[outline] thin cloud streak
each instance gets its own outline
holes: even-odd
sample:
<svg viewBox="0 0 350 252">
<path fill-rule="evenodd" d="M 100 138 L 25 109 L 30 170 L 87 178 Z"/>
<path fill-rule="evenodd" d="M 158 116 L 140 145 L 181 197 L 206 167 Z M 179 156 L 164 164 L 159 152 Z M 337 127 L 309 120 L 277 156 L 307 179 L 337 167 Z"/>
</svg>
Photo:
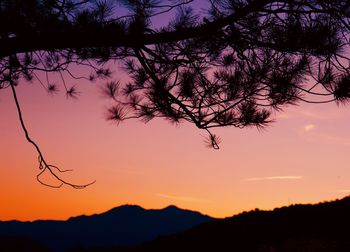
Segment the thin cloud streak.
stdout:
<svg viewBox="0 0 350 252">
<path fill-rule="evenodd" d="M 317 143 L 326 144 L 342 145 L 349 146 L 350 144 L 350 139 L 349 139 L 345 137 L 338 136 L 324 133 L 319 133 L 313 132 L 308 135 L 313 138 L 308 138 L 309 141 Z"/>
<path fill-rule="evenodd" d="M 159 197 L 173 200 L 178 201 L 188 202 L 201 203 L 213 203 L 213 201 L 208 200 L 204 199 L 189 197 L 179 196 L 164 194 L 160 193 L 154 194 Z"/>
<path fill-rule="evenodd" d="M 315 127 L 315 125 L 313 124 L 308 124 L 304 126 L 304 131 L 308 132 L 309 131 L 313 130 Z"/>
<path fill-rule="evenodd" d="M 117 172 L 125 174 L 132 175 L 140 176 L 145 175 L 145 172 L 138 170 L 132 170 L 124 169 L 120 169 L 118 170 L 117 171 Z"/>
<path fill-rule="evenodd" d="M 255 181 L 272 180 L 300 180 L 304 178 L 301 176 L 271 176 L 269 177 L 259 177 L 247 178 L 243 180 L 246 181 Z"/>
<path fill-rule="evenodd" d="M 335 119 L 340 116 L 339 115 L 331 110 L 329 111 L 324 111 L 321 113 L 317 112 L 319 111 L 306 110 L 302 110 L 298 109 L 299 110 L 294 110 L 287 112 L 281 112 L 276 115 L 276 118 L 279 119 L 299 119 L 303 118 L 305 119 L 324 120 Z"/>
<path fill-rule="evenodd" d="M 335 192 L 342 193 L 350 193 L 350 189 L 344 189 L 340 190 L 338 190 Z"/>
</svg>

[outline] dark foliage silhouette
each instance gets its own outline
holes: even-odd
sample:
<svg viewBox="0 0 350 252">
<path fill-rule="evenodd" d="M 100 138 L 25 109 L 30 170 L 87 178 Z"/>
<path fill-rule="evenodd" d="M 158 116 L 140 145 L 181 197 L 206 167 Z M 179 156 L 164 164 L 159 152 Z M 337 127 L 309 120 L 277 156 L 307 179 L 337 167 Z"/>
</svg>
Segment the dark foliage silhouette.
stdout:
<svg viewBox="0 0 350 252">
<path fill-rule="evenodd" d="M 272 211 L 262 211 L 257 209 L 249 212 L 245 212 L 236 216 L 230 218 L 222 219 L 200 225 L 188 231 L 171 236 L 163 237 L 159 238 L 152 242 L 135 247 L 119 248 L 76 250 L 73 252 L 118 252 L 171 251 L 229 251 L 252 252 L 300 252 L 342 252 L 350 250 L 350 243 L 347 230 L 350 224 L 350 219 L 349 215 L 350 207 L 350 197 L 340 200 L 312 205 L 294 205 L 287 207 L 279 208 Z"/>
<path fill-rule="evenodd" d="M 15 236 L 4 236 L 0 235 L 0 251 L 5 252 L 50 252 L 51 250 L 45 246 L 38 242 L 27 237 Z"/>
<path fill-rule="evenodd" d="M 174 206 L 170 206 L 160 210 L 146 210 L 138 206 L 130 205 L 127 205 L 114 208 L 104 213 L 88 216 L 80 216 L 71 218 L 66 221 L 46 221 L 22 222 L 16 221 L 0 222 L 0 235 L 8 235 L 21 236 L 39 241 L 47 246 L 55 252 L 61 252 L 74 247 L 109 247 L 119 245 L 133 245 L 152 240 L 159 236 L 168 235 L 187 230 L 197 225 L 214 220 L 210 217 L 196 212 L 180 209 Z M 3 252 L 0 244 L 0 251 Z M 37 250 L 28 250 L 35 252 Z M 6 242 L 9 244 L 11 240 Z"/>
<path fill-rule="evenodd" d="M 0 22 L 6 24 L 0 27 L 0 88 L 11 87 L 20 114 L 20 107 L 15 95 L 17 83 L 24 78 L 29 81 L 36 79 L 48 92 L 57 93 L 59 83 L 52 83 L 48 75 L 53 72 L 62 77 L 61 85 L 69 97 L 76 97 L 78 93 L 76 86 L 69 85 L 69 78 L 80 79 L 113 78 L 110 62 L 121 61 L 131 80 L 125 83 L 110 79 L 103 88 L 104 94 L 116 102 L 108 111 L 107 119 L 119 122 L 127 119 L 138 118 L 146 122 L 156 117 L 162 117 L 174 123 L 185 121 L 192 123 L 197 127 L 208 132 L 208 143 L 215 149 L 219 148 L 218 138 L 211 130 L 217 127 L 235 126 L 239 128 L 251 126 L 262 127 L 272 121 L 271 113 L 289 104 L 301 102 L 320 103 L 335 102 L 339 104 L 348 103 L 350 95 L 349 52 L 350 2 L 343 0 L 290 0 L 286 1 L 262 0 L 210 0 L 206 1 L 192 0 L 118 0 L 114 1 L 100 0 L 2 0 L 0 4 Z M 39 162 L 42 172 L 49 171 L 60 183 L 79 188 L 86 186 L 73 185 L 59 178 L 59 167 L 48 164 L 26 131 L 22 116 L 19 116 L 28 141 L 34 144 L 39 154 Z M 73 70 L 74 66 L 87 67 L 92 73 L 88 76 L 76 76 Z M 165 15 L 169 16 L 167 24 L 155 26 L 156 19 Z M 42 71 L 45 76 L 43 81 L 38 73 Z M 207 10 L 203 15 L 202 7 Z"/>
</svg>

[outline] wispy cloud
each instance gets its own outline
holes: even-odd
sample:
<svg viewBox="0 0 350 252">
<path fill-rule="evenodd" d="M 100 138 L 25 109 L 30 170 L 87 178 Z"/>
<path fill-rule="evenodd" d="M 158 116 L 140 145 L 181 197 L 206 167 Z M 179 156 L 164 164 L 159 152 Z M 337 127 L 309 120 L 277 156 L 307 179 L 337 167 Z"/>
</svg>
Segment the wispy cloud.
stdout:
<svg viewBox="0 0 350 252">
<path fill-rule="evenodd" d="M 331 118 L 336 118 L 338 113 L 334 113 L 334 111 L 333 110 L 327 111 L 322 111 L 322 113 L 317 112 L 319 111 L 307 110 L 300 110 L 299 108 L 286 112 L 281 112 L 276 115 L 276 118 L 279 119 L 290 119 L 301 118 L 317 120 L 328 120 Z"/>
<path fill-rule="evenodd" d="M 307 124 L 302 128 L 305 129 L 303 130 L 307 132 L 312 130 L 316 127 L 315 126 L 314 124 Z"/>
<path fill-rule="evenodd" d="M 350 140 L 344 137 L 338 136 L 333 136 L 328 134 L 324 134 L 319 136 L 322 140 L 322 137 L 325 141 L 325 143 L 333 144 L 346 145 L 350 145 Z"/>
<path fill-rule="evenodd" d="M 350 189 L 340 189 L 342 190 L 338 190 L 335 192 L 342 193 L 350 193 Z"/>
<path fill-rule="evenodd" d="M 117 170 L 120 174 L 121 173 L 131 175 L 141 176 L 145 174 L 143 171 L 136 170 L 121 169 Z"/>
<path fill-rule="evenodd" d="M 299 114 L 304 117 L 307 118 L 315 119 L 318 120 L 322 120 L 329 119 L 329 115 L 326 115 L 326 116 L 322 113 L 318 113 L 310 111 L 305 110 L 301 110 L 300 112 L 299 110 Z"/>
<path fill-rule="evenodd" d="M 346 136 L 341 136 L 333 135 L 325 133 L 319 133 L 313 132 L 308 135 L 313 138 L 308 138 L 308 140 L 314 142 L 324 144 L 347 145 L 346 146 L 350 145 L 350 139 Z"/>
<path fill-rule="evenodd" d="M 212 201 L 205 199 L 189 197 L 181 196 L 169 195 L 167 194 L 157 193 L 156 196 L 160 197 L 177 201 L 189 202 L 202 203 L 213 203 Z"/>
<path fill-rule="evenodd" d="M 299 180 L 304 178 L 301 176 L 271 176 L 269 177 L 259 177 L 247 178 L 243 180 L 246 181 L 255 181 L 272 180 Z"/>
</svg>

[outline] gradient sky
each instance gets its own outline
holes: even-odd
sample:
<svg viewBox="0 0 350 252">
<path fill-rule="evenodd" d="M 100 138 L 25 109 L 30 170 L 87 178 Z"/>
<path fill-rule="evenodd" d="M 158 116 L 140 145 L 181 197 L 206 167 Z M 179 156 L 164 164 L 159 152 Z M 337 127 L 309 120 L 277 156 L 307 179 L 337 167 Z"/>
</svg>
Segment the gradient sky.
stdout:
<svg viewBox="0 0 350 252">
<path fill-rule="evenodd" d="M 220 150 L 207 149 L 203 140 L 206 133 L 187 123 L 172 125 L 161 119 L 156 119 L 146 124 L 136 120 L 117 125 L 105 120 L 105 112 L 109 102 L 102 98 L 98 87 L 103 81 L 93 83 L 72 81 L 70 85 L 78 84 L 80 95 L 78 99 L 66 99 L 64 92 L 51 96 L 36 82 L 30 84 L 23 81 L 17 88 L 26 124 L 31 136 L 40 146 L 48 162 L 64 169 L 75 169 L 64 177 L 73 183 L 87 183 L 93 180 L 98 181 L 87 189 L 77 190 L 67 187 L 54 189 L 43 186 L 36 181 L 38 171 L 37 152 L 24 138 L 10 89 L 0 90 L 0 220 L 66 219 L 74 215 L 99 213 L 121 204 L 137 204 L 147 208 L 161 208 L 171 204 L 181 207 L 200 211 L 215 217 L 224 217 L 255 208 L 266 209 L 297 203 L 311 203 L 344 197 L 350 193 L 350 170 L 348 161 L 350 146 L 350 106 L 302 104 L 285 108 L 285 111 L 274 115 L 276 121 L 265 130 L 259 131 L 255 128 L 244 129 L 228 128 L 214 130 L 223 139 Z M 115 78 L 123 78 L 122 73 L 115 69 Z"/>
<path fill-rule="evenodd" d="M 146 208 L 160 208 L 171 204 L 199 211 L 217 217 L 229 216 L 253 208 L 270 209 L 287 204 L 315 202 L 343 197 L 350 193 L 350 173 L 348 160 L 350 145 L 349 121 L 350 107 L 338 107 L 334 104 L 322 105 L 302 105 L 288 108 L 283 112 L 275 115 L 276 121 L 265 130 L 227 128 L 214 131 L 223 139 L 220 150 L 207 149 L 203 141 L 205 133 L 186 123 L 175 126 L 161 119 L 155 119 L 147 124 L 137 121 L 126 121 L 118 126 L 104 119 L 108 102 L 101 97 L 98 87 L 102 82 L 93 83 L 85 82 L 79 83 L 80 99 L 66 99 L 64 92 L 49 96 L 41 86 L 35 83 L 20 83 L 18 92 L 27 126 L 33 139 L 37 141 L 49 162 L 65 169 L 75 169 L 65 177 L 74 183 L 85 183 L 97 179 L 95 184 L 83 190 L 77 190 L 67 187 L 53 189 L 41 185 L 34 179 L 38 172 L 37 154 L 32 146 L 26 141 L 18 120 L 14 102 L 9 89 L 0 90 L 0 113 L 2 117 L 0 124 L 0 216 L 1 220 L 65 219 L 73 215 L 99 213 L 122 204 L 138 204 Z"/>
</svg>

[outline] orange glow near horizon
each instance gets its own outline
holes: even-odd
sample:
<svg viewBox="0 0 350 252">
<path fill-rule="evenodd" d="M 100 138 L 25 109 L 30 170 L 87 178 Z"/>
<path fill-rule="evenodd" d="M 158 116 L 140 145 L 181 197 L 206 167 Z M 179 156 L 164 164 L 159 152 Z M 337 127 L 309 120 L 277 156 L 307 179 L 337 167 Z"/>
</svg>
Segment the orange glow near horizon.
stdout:
<svg viewBox="0 0 350 252">
<path fill-rule="evenodd" d="M 76 190 L 66 187 L 55 189 L 42 186 L 35 179 L 38 171 L 36 150 L 26 141 L 20 125 L 13 100 L 9 89 L 0 90 L 0 113 L 2 117 L 0 124 L 0 196 L 1 200 L 0 220 L 66 219 L 75 215 L 100 213 L 122 204 L 136 204 L 146 208 L 162 208 L 171 204 L 188 209 L 196 210 L 215 217 L 225 217 L 255 208 L 266 209 L 297 203 L 312 203 L 344 197 L 350 192 L 350 172 L 347 160 L 350 146 L 350 134 L 348 130 L 350 111 L 350 106 L 338 107 L 334 104 L 322 105 L 312 105 L 302 104 L 275 115 L 276 119 L 266 130 L 225 128 L 214 131 L 224 140 L 219 151 L 206 148 L 203 139 L 205 133 L 186 123 L 174 126 L 159 118 L 146 124 L 138 121 L 126 121 L 118 126 L 105 120 L 104 115 L 108 102 L 100 97 L 97 85 L 86 82 L 78 84 L 81 94 L 77 100 L 66 98 L 63 92 L 53 96 L 49 95 L 37 84 L 19 83 L 18 93 L 27 127 L 32 137 L 40 146 L 48 162 L 64 169 L 74 169 L 70 174 L 65 174 L 67 180 L 77 183 L 86 183 L 96 179 L 96 184 L 82 190 Z"/>
</svg>

